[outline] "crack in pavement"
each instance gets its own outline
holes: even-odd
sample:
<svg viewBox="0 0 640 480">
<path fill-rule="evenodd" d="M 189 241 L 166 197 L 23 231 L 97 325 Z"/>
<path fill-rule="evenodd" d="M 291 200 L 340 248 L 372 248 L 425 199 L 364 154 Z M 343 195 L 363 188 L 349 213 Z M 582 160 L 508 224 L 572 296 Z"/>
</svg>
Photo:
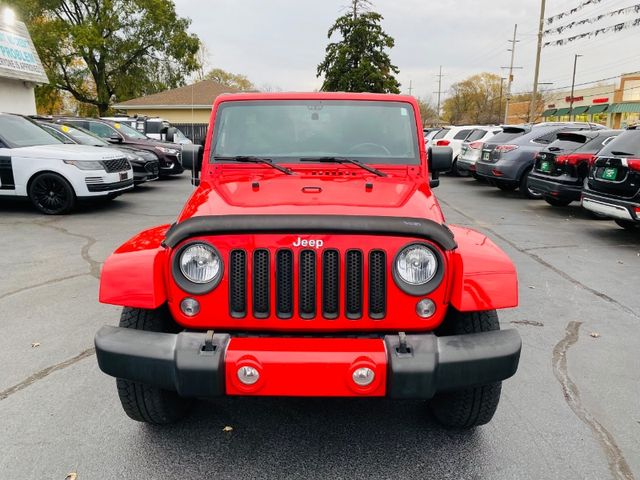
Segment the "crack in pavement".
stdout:
<svg viewBox="0 0 640 480">
<path fill-rule="evenodd" d="M 78 362 L 83 359 L 95 354 L 95 347 L 90 348 L 85 350 L 73 357 L 57 364 L 45 368 L 33 374 L 26 379 L 8 388 L 0 393 L 0 401 L 4 400 L 11 395 L 29 386 L 35 382 L 49 375 L 54 372 L 68 367 Z"/>
<path fill-rule="evenodd" d="M 590 428 L 600 443 L 605 453 L 612 476 L 616 479 L 627 480 L 633 480 L 634 476 L 612 434 L 586 409 L 582 403 L 578 387 L 569 376 L 567 365 L 567 350 L 578 341 L 581 322 L 571 321 L 566 328 L 566 334 L 556 345 L 553 350 L 552 362 L 554 374 L 562 388 L 564 397 L 566 402 L 577 417 Z"/>
<path fill-rule="evenodd" d="M 63 277 L 53 279 L 45 281 L 40 283 L 27 286 L 11 291 L 4 293 L 0 295 L 0 300 L 19 293 L 32 289 L 57 283 L 79 277 L 90 275 L 90 273 L 81 273 L 79 274 L 74 274 Z"/>
<path fill-rule="evenodd" d="M 89 266 L 89 274 L 98 280 L 100 276 L 100 270 L 102 263 L 95 260 L 90 256 L 89 252 L 90 248 L 98 241 L 93 237 L 87 235 L 71 232 L 66 228 L 51 224 L 54 222 L 36 222 L 33 224 L 48 228 L 50 228 L 66 235 L 72 236 L 77 238 L 81 238 L 87 241 L 81 250 L 81 256 Z"/>
<path fill-rule="evenodd" d="M 600 443 L 606 455 L 610 471 L 615 479 L 634 480 L 633 474 L 613 436 L 586 408 L 582 403 L 578 388 L 568 375 L 566 354 L 569 347 L 577 342 L 581 322 L 572 321 L 567 325 L 565 337 L 555 345 L 552 356 L 552 363 L 554 374 L 562 387 L 565 400 L 576 416 L 591 429 Z M 516 250 L 528 256 L 538 263 L 549 269 L 571 283 L 600 298 L 617 306 L 635 317 L 640 318 L 636 312 L 605 294 L 583 284 L 566 273 L 558 269 L 537 255 L 520 247 L 510 240 L 445 201 L 441 199 L 439 201 L 460 215 L 499 238 Z"/>
<path fill-rule="evenodd" d="M 528 249 L 524 249 L 519 246 L 509 239 L 500 234 L 482 222 L 480 222 L 440 198 L 439 202 L 446 205 L 460 215 L 468 219 L 475 225 L 489 232 L 494 236 L 502 240 L 516 250 L 528 256 L 538 263 L 549 269 L 574 285 L 604 300 L 617 306 L 627 313 L 635 317 L 640 319 L 640 315 L 632 309 L 604 293 L 594 289 L 577 280 L 565 272 L 559 269 Z"/>
</svg>

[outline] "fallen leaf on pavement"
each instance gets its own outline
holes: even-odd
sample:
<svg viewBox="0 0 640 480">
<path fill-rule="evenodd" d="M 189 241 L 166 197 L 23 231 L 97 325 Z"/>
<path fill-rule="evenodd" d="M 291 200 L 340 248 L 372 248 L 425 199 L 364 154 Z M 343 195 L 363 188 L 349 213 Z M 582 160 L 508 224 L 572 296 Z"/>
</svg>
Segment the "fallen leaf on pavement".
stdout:
<svg viewBox="0 0 640 480">
<path fill-rule="evenodd" d="M 222 430 L 224 431 L 222 432 L 229 432 L 233 431 L 233 427 L 229 426 L 225 426 Z"/>
<path fill-rule="evenodd" d="M 531 289 L 535 289 L 536 287 L 532 285 L 529 285 L 530 290 Z"/>
<path fill-rule="evenodd" d="M 66 476 L 65 480 L 76 480 L 77 478 L 77 473 L 73 472 L 71 472 Z"/>
<path fill-rule="evenodd" d="M 591 337 L 596 338 L 600 337 L 600 334 L 596 332 L 591 332 L 590 335 Z"/>
<path fill-rule="evenodd" d="M 38 342 L 32 342 L 31 345 L 32 348 L 35 348 L 40 346 L 40 343 Z"/>
</svg>

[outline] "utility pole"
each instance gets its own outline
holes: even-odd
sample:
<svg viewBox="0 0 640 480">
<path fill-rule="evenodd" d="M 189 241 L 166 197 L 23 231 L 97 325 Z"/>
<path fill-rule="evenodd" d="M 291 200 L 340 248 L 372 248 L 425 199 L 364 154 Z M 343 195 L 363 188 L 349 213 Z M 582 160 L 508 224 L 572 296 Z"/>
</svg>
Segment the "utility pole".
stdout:
<svg viewBox="0 0 640 480">
<path fill-rule="evenodd" d="M 513 75 L 515 51 L 516 44 L 519 40 L 516 40 L 517 28 L 517 23 L 514 26 L 513 40 L 508 41 L 512 44 L 512 48 L 507 51 L 511 51 L 511 57 L 508 76 L 507 89 L 505 110 L 504 119 L 504 123 L 507 124 L 508 122 L 508 110 L 510 98 L 512 81 L 513 81 Z M 518 68 L 523 68 L 521 67 L 515 67 Z"/>
<path fill-rule="evenodd" d="M 572 82 L 570 98 L 570 121 L 574 121 L 576 116 L 572 114 L 574 99 L 574 91 L 576 72 L 577 63 L 577 59 L 583 55 L 575 54 L 574 57 L 573 74 L 572 78 Z"/>
<path fill-rule="evenodd" d="M 505 78 L 503 77 L 501 77 L 500 92 L 499 96 L 498 113 L 497 117 L 498 121 L 497 123 L 499 123 L 499 119 L 501 110 L 503 93 L 503 87 Z"/>
<path fill-rule="evenodd" d="M 438 91 L 433 93 L 437 93 L 437 122 L 439 126 L 440 124 L 440 115 L 441 95 L 442 91 L 441 90 L 441 80 L 444 75 L 442 73 L 442 66 L 440 66 L 439 69 L 439 74 L 437 75 L 438 79 Z"/>
<path fill-rule="evenodd" d="M 529 123 L 534 123 L 536 118 L 536 108 L 538 88 L 538 84 L 540 61 L 542 44 L 544 23 L 545 17 L 546 0 L 541 0 L 541 5 L 539 23 L 536 58 L 533 89 L 530 106 L 529 119 Z"/>
<path fill-rule="evenodd" d="M 410 82 L 408 90 L 410 97 L 412 94 L 412 80 L 410 80 Z"/>
</svg>

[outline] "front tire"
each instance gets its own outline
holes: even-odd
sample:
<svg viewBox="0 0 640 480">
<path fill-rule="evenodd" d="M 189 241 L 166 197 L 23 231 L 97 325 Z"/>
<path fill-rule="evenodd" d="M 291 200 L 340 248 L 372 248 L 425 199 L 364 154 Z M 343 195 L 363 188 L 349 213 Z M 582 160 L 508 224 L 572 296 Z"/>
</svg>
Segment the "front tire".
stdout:
<svg viewBox="0 0 640 480">
<path fill-rule="evenodd" d="M 165 390 L 152 386 L 118 378 L 116 380 L 118 394 L 122 407 L 127 415 L 134 420 L 151 424 L 162 425 L 173 423 L 185 417 L 191 409 L 192 401 L 179 396 L 176 392 Z M 178 328 L 171 320 L 168 310 L 164 307 L 152 310 L 125 307 L 122 312 L 119 327 L 155 332 L 176 333 Z"/>
<path fill-rule="evenodd" d="M 68 213 L 76 206 L 76 196 L 73 188 L 65 178 L 58 174 L 46 172 L 38 175 L 30 181 L 28 189 L 28 196 L 33 205 L 41 212 L 48 215 L 59 215 Z"/>
<path fill-rule="evenodd" d="M 497 382 L 491 384 L 451 391 L 438 393 L 429 403 L 429 407 L 432 414 L 439 423 L 446 427 L 454 429 L 470 429 L 487 423 L 493 418 L 499 402 L 502 382 Z M 457 335 L 493 331 L 501 329 L 496 310 L 472 312 L 458 312 L 450 307 L 441 329 L 438 333 L 442 335 Z"/>
</svg>

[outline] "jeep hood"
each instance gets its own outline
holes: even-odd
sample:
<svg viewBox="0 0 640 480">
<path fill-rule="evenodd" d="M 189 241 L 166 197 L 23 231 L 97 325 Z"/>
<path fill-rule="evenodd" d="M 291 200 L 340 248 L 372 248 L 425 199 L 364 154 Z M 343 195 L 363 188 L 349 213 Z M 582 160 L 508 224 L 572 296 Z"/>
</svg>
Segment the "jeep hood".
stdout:
<svg viewBox="0 0 640 480">
<path fill-rule="evenodd" d="M 12 157 L 39 159 L 80 160 L 109 160 L 123 157 L 123 153 L 115 150 L 101 147 L 73 144 L 53 144 L 51 145 L 43 145 L 39 146 L 23 147 L 12 149 L 11 154 Z"/>
<path fill-rule="evenodd" d="M 182 221 L 193 216 L 213 215 L 302 214 L 392 216 L 430 219 L 440 223 L 444 221 L 437 201 L 427 185 L 414 178 L 403 176 L 378 177 L 374 176 L 345 176 L 283 175 L 276 171 L 276 175 L 262 175 L 250 178 L 246 175 L 225 175 L 213 181 L 204 181 L 194 192 L 185 206 L 178 220 Z"/>
</svg>

